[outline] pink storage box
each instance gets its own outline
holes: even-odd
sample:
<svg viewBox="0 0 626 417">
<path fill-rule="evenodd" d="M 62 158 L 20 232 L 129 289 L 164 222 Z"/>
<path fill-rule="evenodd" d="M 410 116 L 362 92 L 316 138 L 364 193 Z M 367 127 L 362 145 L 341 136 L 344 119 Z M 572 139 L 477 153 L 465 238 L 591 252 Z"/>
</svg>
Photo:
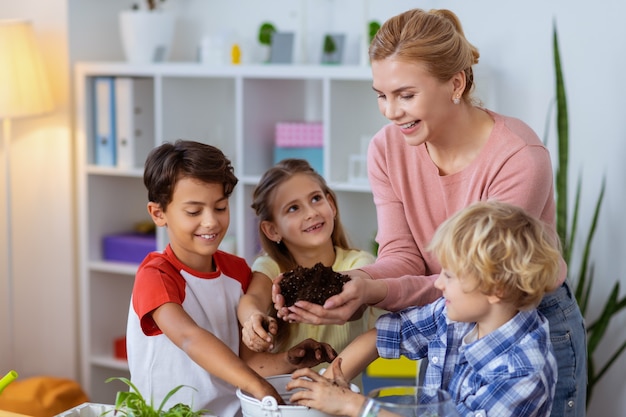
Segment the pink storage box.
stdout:
<svg viewBox="0 0 626 417">
<path fill-rule="evenodd" d="M 275 127 L 275 143 L 277 147 L 323 147 L 323 127 L 321 122 L 278 122 Z"/>
</svg>

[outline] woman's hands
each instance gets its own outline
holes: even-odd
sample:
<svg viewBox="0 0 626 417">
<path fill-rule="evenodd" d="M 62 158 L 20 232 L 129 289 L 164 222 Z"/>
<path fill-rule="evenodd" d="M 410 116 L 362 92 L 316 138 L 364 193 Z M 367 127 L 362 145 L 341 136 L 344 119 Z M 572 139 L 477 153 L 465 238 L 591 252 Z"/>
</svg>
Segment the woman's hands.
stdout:
<svg viewBox="0 0 626 417">
<path fill-rule="evenodd" d="M 292 380 L 285 386 L 289 390 L 300 389 L 291 396 L 290 402 L 296 404 L 313 408 L 330 414 L 346 416 L 357 416 L 362 406 L 365 401 L 365 397 L 352 391 L 349 383 L 344 376 L 341 369 L 341 358 L 339 358 L 332 363 L 328 373 L 333 375 L 330 379 L 323 376 L 308 368 L 295 371 L 292 376 Z"/>
<path fill-rule="evenodd" d="M 351 320 L 358 319 L 363 310 L 363 306 L 369 304 L 375 304 L 383 300 L 388 292 L 384 281 L 373 280 L 362 271 L 358 270 L 341 272 L 350 276 L 351 280 L 344 284 L 342 292 L 329 298 L 323 306 L 305 301 L 297 301 L 293 306 L 285 307 L 283 297 L 280 293 L 279 283 L 282 276 L 277 277 L 272 286 L 272 299 L 279 318 L 291 322 L 296 322 L 312 324 L 343 324 Z"/>
</svg>

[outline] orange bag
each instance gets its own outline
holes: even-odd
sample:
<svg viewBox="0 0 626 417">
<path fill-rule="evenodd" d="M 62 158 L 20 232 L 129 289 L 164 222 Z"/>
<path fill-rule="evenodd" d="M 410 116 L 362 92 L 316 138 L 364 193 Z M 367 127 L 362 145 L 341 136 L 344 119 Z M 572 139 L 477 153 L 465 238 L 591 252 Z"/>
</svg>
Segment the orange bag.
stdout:
<svg viewBox="0 0 626 417">
<path fill-rule="evenodd" d="M 78 383 L 70 379 L 44 376 L 39 376 L 14 381 L 6 387 L 0 396 L 0 410 L 4 410 L 36 417 L 51 417 L 90 400 Z"/>
</svg>

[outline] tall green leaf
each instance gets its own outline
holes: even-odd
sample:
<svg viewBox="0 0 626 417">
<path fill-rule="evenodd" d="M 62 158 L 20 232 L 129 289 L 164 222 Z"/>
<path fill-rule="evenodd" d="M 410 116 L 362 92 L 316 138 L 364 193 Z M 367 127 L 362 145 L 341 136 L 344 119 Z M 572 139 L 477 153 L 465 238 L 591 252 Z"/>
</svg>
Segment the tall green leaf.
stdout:
<svg viewBox="0 0 626 417">
<path fill-rule="evenodd" d="M 565 253 L 569 253 L 569 244 L 566 239 L 568 218 L 567 210 L 568 194 L 567 190 L 568 172 L 569 140 L 568 117 L 568 112 L 564 81 L 562 71 L 556 23 L 554 23 L 553 37 L 554 61 L 556 81 L 557 122 L 558 150 L 558 165 L 556 171 L 557 224 L 557 232 L 560 238 Z"/>
<path fill-rule="evenodd" d="M 558 163 L 555 180 L 557 207 L 557 231 L 562 244 L 563 256 L 569 268 L 567 273 L 572 274 L 571 264 L 573 247 L 578 233 L 579 212 L 582 192 L 582 179 L 580 175 L 578 179 L 571 223 L 568 224 L 568 169 L 569 147 L 568 113 L 564 79 L 562 69 L 556 25 L 554 22 L 553 35 L 554 62 L 556 86 L 556 124 L 558 140 Z M 620 286 L 616 283 L 599 317 L 593 322 L 588 320 L 587 331 L 587 367 L 588 381 L 586 397 L 588 406 L 596 383 L 601 379 L 618 358 L 626 349 L 626 340 L 622 342 L 619 348 L 611 354 L 599 371 L 594 358 L 594 353 L 607 334 L 607 330 L 613 318 L 626 308 L 626 297 L 619 298 Z M 604 178 L 596 201 L 591 224 L 584 241 L 584 246 L 577 275 L 575 293 L 576 298 L 582 313 L 586 317 L 590 299 L 590 295 L 594 280 L 594 266 L 590 259 L 591 253 L 591 246 L 596 230 L 600 211 L 605 193 L 606 182 Z"/>
</svg>

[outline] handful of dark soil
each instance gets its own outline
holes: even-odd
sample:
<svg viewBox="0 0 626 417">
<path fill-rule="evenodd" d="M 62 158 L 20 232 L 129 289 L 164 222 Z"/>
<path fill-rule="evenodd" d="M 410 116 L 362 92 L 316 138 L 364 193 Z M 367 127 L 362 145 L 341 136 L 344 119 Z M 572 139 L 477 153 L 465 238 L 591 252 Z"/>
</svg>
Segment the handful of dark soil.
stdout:
<svg viewBox="0 0 626 417">
<path fill-rule="evenodd" d="M 312 302 L 322 306 L 328 298 L 341 292 L 344 284 L 350 280 L 349 276 L 333 271 L 331 267 L 326 267 L 322 263 L 318 263 L 311 268 L 307 268 L 299 266 L 292 270 L 284 273 L 279 285 L 287 307 L 293 305 L 296 301 L 301 300 Z"/>
</svg>

